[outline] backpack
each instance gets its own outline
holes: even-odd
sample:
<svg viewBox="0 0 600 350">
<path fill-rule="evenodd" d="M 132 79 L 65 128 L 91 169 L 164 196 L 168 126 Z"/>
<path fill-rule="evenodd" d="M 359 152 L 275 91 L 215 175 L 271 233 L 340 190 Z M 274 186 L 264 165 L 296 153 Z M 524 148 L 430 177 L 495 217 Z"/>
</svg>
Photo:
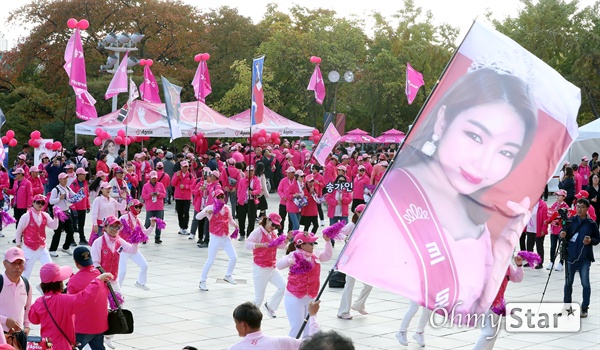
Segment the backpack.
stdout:
<svg viewBox="0 0 600 350">
<path fill-rule="evenodd" d="M 21 276 L 21 278 L 25 284 L 26 292 L 29 296 L 30 289 L 30 285 L 29 282 L 25 277 Z M 0 292 L 2 291 L 3 287 L 3 275 L 0 274 Z"/>
</svg>

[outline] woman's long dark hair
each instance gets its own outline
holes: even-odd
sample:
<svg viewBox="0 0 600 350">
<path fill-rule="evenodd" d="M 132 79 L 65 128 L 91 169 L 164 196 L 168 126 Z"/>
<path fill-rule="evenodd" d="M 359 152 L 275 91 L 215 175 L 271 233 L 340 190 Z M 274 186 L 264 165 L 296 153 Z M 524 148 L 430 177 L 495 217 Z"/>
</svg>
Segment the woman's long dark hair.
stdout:
<svg viewBox="0 0 600 350">
<path fill-rule="evenodd" d="M 265 167 L 264 163 L 260 162 L 257 162 L 255 168 L 255 174 L 258 178 L 259 177 L 264 174 Z"/>
<path fill-rule="evenodd" d="M 89 190 L 92 191 L 97 191 L 99 188 L 100 184 L 102 181 L 102 177 L 98 176 L 97 176 L 93 182 L 89 185 Z"/>
</svg>

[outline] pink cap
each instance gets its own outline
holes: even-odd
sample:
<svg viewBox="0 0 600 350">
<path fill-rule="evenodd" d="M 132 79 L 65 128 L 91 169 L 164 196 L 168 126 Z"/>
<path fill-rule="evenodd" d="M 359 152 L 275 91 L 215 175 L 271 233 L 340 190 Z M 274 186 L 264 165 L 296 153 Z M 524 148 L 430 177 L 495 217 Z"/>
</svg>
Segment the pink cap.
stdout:
<svg viewBox="0 0 600 350">
<path fill-rule="evenodd" d="M 102 177 L 107 175 L 106 173 L 101 170 L 96 173 L 96 177 Z"/>
<path fill-rule="evenodd" d="M 53 263 L 47 263 L 41 267 L 40 272 L 40 276 L 42 283 L 62 282 L 68 278 L 72 275 L 72 270 L 70 266 L 62 266 L 62 267 L 57 264 Z"/>
<path fill-rule="evenodd" d="M 65 173 L 60 173 L 58 176 L 59 181 L 61 179 L 69 178 L 67 177 L 69 176 Z"/>
<path fill-rule="evenodd" d="M 161 162 L 159 162 L 156 164 L 156 168 L 164 168 L 164 164 Z"/>
<path fill-rule="evenodd" d="M 105 226 L 110 226 L 116 223 L 122 224 L 121 223 L 116 217 L 111 215 L 111 216 L 106 217 L 103 221 Z"/>
<path fill-rule="evenodd" d="M 293 155 L 289 153 L 287 153 L 285 157 L 288 158 L 293 158 Z"/>
<path fill-rule="evenodd" d="M 138 154 L 140 155 L 138 156 L 142 157 L 146 157 L 146 154 L 143 152 L 142 152 Z"/>
<path fill-rule="evenodd" d="M 284 154 L 290 153 L 288 152 L 290 151 L 286 148 L 284 148 L 282 152 Z"/>
<path fill-rule="evenodd" d="M 23 168 L 18 168 L 13 172 L 12 173 L 13 175 L 20 174 L 24 174 L 24 172 Z"/>
<path fill-rule="evenodd" d="M 71 164 L 68 164 L 63 168 L 68 169 L 73 169 L 75 168 L 74 164 L 70 163 Z"/>
<path fill-rule="evenodd" d="M 567 195 L 567 194 L 566 190 L 562 189 L 560 189 L 554 193 L 558 196 L 562 196 L 566 197 Z"/>
<path fill-rule="evenodd" d="M 359 165 L 357 169 L 360 170 L 365 170 L 365 167 L 363 165 Z"/>
<path fill-rule="evenodd" d="M 22 154 L 17 157 L 19 158 L 17 159 L 26 160 L 26 155 L 24 154 Z"/>
<path fill-rule="evenodd" d="M 577 194 L 574 196 L 579 199 L 583 198 L 587 198 L 589 197 L 589 193 L 585 190 L 582 190 Z"/>
<path fill-rule="evenodd" d="M 366 207 L 366 205 L 365 204 L 361 204 L 359 205 L 355 208 L 355 212 L 363 212 Z"/>
<path fill-rule="evenodd" d="M 587 162 L 588 161 L 588 157 L 587 156 L 583 156 L 582 158 L 582 162 L 583 161 Z"/>
<path fill-rule="evenodd" d="M 108 167 L 112 170 L 116 168 L 120 166 L 116 163 L 112 163 L 112 164 Z"/>
<path fill-rule="evenodd" d="M 11 263 L 15 262 L 17 260 L 21 260 L 25 262 L 26 261 L 25 256 L 23 250 L 17 247 L 13 247 L 8 249 L 5 253 L 5 260 Z"/>
<path fill-rule="evenodd" d="M 363 156 L 358 156 L 357 159 L 357 161 L 363 160 Z"/>
<path fill-rule="evenodd" d="M 47 197 L 41 194 L 38 194 L 34 196 L 32 200 L 33 202 L 38 201 L 42 201 L 47 202 Z"/>
<path fill-rule="evenodd" d="M 343 170 L 342 171 L 346 172 L 347 170 L 346 166 L 342 165 L 341 165 L 337 166 L 338 171 L 339 170 Z"/>
<path fill-rule="evenodd" d="M 235 164 L 236 163 L 235 159 L 231 158 L 229 158 L 228 160 L 227 158 L 227 163 L 231 164 Z"/>
<path fill-rule="evenodd" d="M 149 174 L 150 179 L 155 178 L 159 177 L 158 176 L 156 171 L 151 171 Z"/>
<path fill-rule="evenodd" d="M 143 203 L 141 202 L 137 199 L 135 199 L 131 200 L 128 204 L 128 207 L 132 207 L 139 206 L 139 205 L 143 206 Z"/>
<path fill-rule="evenodd" d="M 181 167 L 189 167 L 189 162 L 187 161 L 182 161 L 180 164 Z"/>
<path fill-rule="evenodd" d="M 220 176 L 220 172 L 217 170 L 213 170 L 212 172 L 211 170 L 211 175 L 217 178 L 221 177 Z"/>
<path fill-rule="evenodd" d="M 77 151 L 79 155 L 82 155 L 86 153 L 87 152 L 83 149 L 80 149 Z"/>
<path fill-rule="evenodd" d="M 382 153 L 382 154 L 379 155 L 379 159 L 382 160 L 383 160 L 387 159 L 386 155 Z"/>
<path fill-rule="evenodd" d="M 217 189 L 216 191 L 215 189 L 214 196 L 215 198 L 221 195 L 224 195 L 224 193 L 221 189 Z"/>
<path fill-rule="evenodd" d="M 344 154 L 341 159 L 343 160 L 344 159 L 349 159 L 349 156 Z"/>
<path fill-rule="evenodd" d="M 194 154 L 190 152 L 186 154 L 187 159 L 188 158 L 192 158 L 193 159 L 194 158 Z"/>
<path fill-rule="evenodd" d="M 316 237 L 313 233 L 305 232 L 298 232 L 294 237 L 294 241 L 296 245 L 300 245 L 304 243 L 311 243 L 317 241 L 318 237 Z"/>
<path fill-rule="evenodd" d="M 84 174 L 82 175 L 84 175 L 88 174 L 87 170 L 86 172 L 84 168 L 78 168 L 75 173 L 78 175 Z"/>
<path fill-rule="evenodd" d="M 107 182 L 103 182 L 105 181 L 101 182 L 100 187 L 100 189 L 109 188 L 109 189 L 113 187 Z"/>
<path fill-rule="evenodd" d="M 286 171 L 288 173 L 294 173 L 296 170 L 294 167 L 290 166 Z"/>
<path fill-rule="evenodd" d="M 570 162 L 569 161 L 565 161 L 563 164 L 563 166 L 568 165 L 570 165 Z"/>
<path fill-rule="evenodd" d="M 304 174 L 305 173 L 301 170 L 296 170 L 295 173 L 296 176 L 303 176 Z"/>
<path fill-rule="evenodd" d="M 282 220 L 280 215 L 276 213 L 272 213 L 268 215 L 268 217 L 274 224 L 279 226 L 281 224 L 281 220 Z"/>
<path fill-rule="evenodd" d="M 305 180 L 308 182 L 313 181 L 314 181 L 314 175 L 312 174 L 308 174 L 310 175 L 307 175 Z"/>
<path fill-rule="evenodd" d="M 379 163 L 381 166 L 388 166 L 388 162 L 387 161 L 383 161 Z"/>
<path fill-rule="evenodd" d="M 32 167 L 28 170 L 30 170 L 30 173 L 35 173 L 33 172 L 37 173 L 40 172 L 39 168 L 38 168 L 34 166 L 35 167 Z"/>
</svg>

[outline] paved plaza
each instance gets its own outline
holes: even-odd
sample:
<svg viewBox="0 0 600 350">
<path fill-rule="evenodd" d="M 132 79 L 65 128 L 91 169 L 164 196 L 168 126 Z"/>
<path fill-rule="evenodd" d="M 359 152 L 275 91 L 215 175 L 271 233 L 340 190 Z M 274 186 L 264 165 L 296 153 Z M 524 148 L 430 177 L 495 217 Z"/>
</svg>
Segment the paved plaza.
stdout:
<svg viewBox="0 0 600 350">
<path fill-rule="evenodd" d="M 162 236 L 163 244 L 157 246 L 152 239 L 140 248 L 149 264 L 148 285 L 151 291 L 144 291 L 133 286 L 139 269 L 131 260 L 123 289 L 126 308 L 132 311 L 135 319 L 135 332 L 130 335 L 117 335 L 113 342 L 119 350 L 132 349 L 156 349 L 177 350 L 188 344 L 199 349 L 224 349 L 239 340 L 232 317 L 232 310 L 242 302 L 253 300 L 254 293 L 252 277 L 252 253 L 244 248 L 243 242 L 233 242 L 239 256 L 234 274 L 237 286 L 222 281 L 228 258 L 221 250 L 208 276 L 208 292 L 199 291 L 198 284 L 208 249 L 196 247 L 196 241 L 177 234 L 178 226 L 173 204 L 165 206 L 165 220 L 167 227 Z M 409 347 L 401 346 L 394 336 L 408 307 L 408 299 L 374 287 L 366 305 L 368 316 L 352 311 L 354 319 L 343 320 L 336 317 L 342 290 L 326 288 L 323 294 L 318 320 L 323 330 L 334 329 L 352 338 L 357 349 L 415 349 L 420 347 L 411 338 L 419 314 L 414 318 L 408 333 Z M 501 329 L 494 349 L 600 349 L 600 261 L 591 266 L 592 298 L 588 317 L 581 320 L 581 330 L 577 333 L 508 333 Z M 452 328 L 435 329 L 428 325 L 425 331 L 426 349 L 471 349 L 480 334 L 478 329 Z M 540 300 L 549 271 L 526 269 L 523 283 L 509 283 L 506 294 L 507 302 L 535 302 Z M 287 335 L 289 327 L 282 301 L 275 320 L 265 315 L 261 329 L 269 335 Z M 562 302 L 564 274 L 553 271 L 544 301 Z M 334 259 L 323 264 L 320 281 L 325 280 L 342 247 L 339 243 L 334 249 Z M 2 253 L 12 245 L 14 225 L 4 230 L 6 237 L 1 239 Z M 60 256 L 52 259 L 59 264 L 75 266 L 70 255 L 60 252 Z M 576 276 L 572 300 L 580 302 L 582 293 L 580 281 Z M 269 212 L 276 210 L 279 197 L 272 195 L 269 201 Z M 39 262 L 31 278 L 33 283 L 39 283 Z M 274 287 L 270 284 L 265 295 L 268 299 L 273 292 Z M 600 245 L 595 247 L 595 257 L 600 260 Z M 546 259 L 548 259 L 550 242 L 546 239 Z M 361 282 L 355 285 L 355 296 L 360 292 Z M 32 326 L 32 334 L 39 334 L 39 326 Z M 40 293 L 34 289 L 34 300 Z M 88 233 L 92 227 L 88 218 Z M 48 231 L 48 245 L 52 234 Z M 371 232 L 375 238 L 378 232 Z M 282 273 L 287 276 L 287 269 Z"/>
</svg>

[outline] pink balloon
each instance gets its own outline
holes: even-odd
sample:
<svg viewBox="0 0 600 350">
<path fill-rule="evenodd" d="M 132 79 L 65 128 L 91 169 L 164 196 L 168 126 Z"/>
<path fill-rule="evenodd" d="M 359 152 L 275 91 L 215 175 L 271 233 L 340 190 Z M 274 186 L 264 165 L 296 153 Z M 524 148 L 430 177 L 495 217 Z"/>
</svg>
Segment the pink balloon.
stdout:
<svg viewBox="0 0 600 350">
<path fill-rule="evenodd" d="M 200 138 L 204 138 L 206 136 L 201 132 L 199 132 L 198 134 L 197 132 L 197 136 Z"/>
<path fill-rule="evenodd" d="M 202 53 L 203 59 L 204 60 L 206 61 L 210 59 L 210 54 L 206 53 L 204 53 L 203 55 Z"/>
<path fill-rule="evenodd" d="M 100 128 L 96 128 L 95 131 L 96 136 L 100 136 L 102 134 L 103 130 Z"/>
<path fill-rule="evenodd" d="M 202 59 L 202 54 L 197 54 L 194 56 L 194 60 L 197 62 L 200 62 Z"/>
<path fill-rule="evenodd" d="M 145 136 L 143 137 L 144 141 L 149 141 L 150 140 L 150 136 Z"/>
<path fill-rule="evenodd" d="M 190 137 L 190 141 L 193 143 L 197 143 L 198 142 L 198 138 L 197 135 L 193 135 Z"/>
<path fill-rule="evenodd" d="M 317 56 L 311 56 L 310 58 L 310 62 L 312 63 L 319 64 L 321 63 L 321 58 Z"/>
<path fill-rule="evenodd" d="M 318 143 L 321 137 L 318 135 L 314 136 L 314 139 L 313 139 L 315 143 Z"/>
<path fill-rule="evenodd" d="M 278 134 L 280 133 L 274 132 L 272 133 L 271 134 L 271 139 L 273 140 L 279 138 L 280 135 Z"/>
<path fill-rule="evenodd" d="M 258 142 L 253 140 L 251 143 L 252 147 L 257 147 L 258 146 Z"/>
<path fill-rule="evenodd" d="M 125 130 L 124 130 L 120 129 L 122 130 L 118 130 L 117 134 L 118 136 L 125 137 L 126 135 Z"/>
<path fill-rule="evenodd" d="M 102 140 L 98 137 L 95 137 L 93 141 L 94 145 L 96 146 L 100 146 L 102 144 Z"/>
<path fill-rule="evenodd" d="M 131 144 L 131 139 L 129 138 L 125 138 L 124 141 L 125 145 L 127 145 L 127 146 Z"/>
<path fill-rule="evenodd" d="M 149 66 L 149 67 L 153 65 L 153 60 L 151 59 L 147 59 L 146 61 L 146 65 Z"/>
<path fill-rule="evenodd" d="M 52 150 L 53 143 L 52 142 L 48 142 L 45 144 L 45 148 L 48 150 Z"/>
<path fill-rule="evenodd" d="M 7 136 L 3 136 L 2 135 L 1 140 L 3 144 L 7 144 L 9 141 L 8 137 Z"/>
<path fill-rule="evenodd" d="M 33 131 L 30 135 L 32 139 L 37 139 L 41 137 L 41 135 L 40 131 L 36 130 L 34 131 Z"/>
<path fill-rule="evenodd" d="M 15 135 L 15 132 L 12 130 L 8 130 L 6 133 L 7 138 L 8 136 L 9 141 L 11 140 L 9 139 L 13 139 Z"/>
<path fill-rule="evenodd" d="M 36 139 L 37 140 L 33 140 L 33 145 L 32 145 L 34 148 L 38 148 L 40 145 L 40 141 Z"/>
<path fill-rule="evenodd" d="M 266 136 L 266 130 L 263 129 L 259 131 L 258 134 L 259 134 L 264 137 Z"/>
<path fill-rule="evenodd" d="M 274 140 L 273 141 L 274 144 L 279 145 L 281 144 L 281 140 L 278 138 Z"/>
<path fill-rule="evenodd" d="M 261 138 L 260 136 L 257 140 L 258 145 L 260 145 L 264 144 L 266 140 L 265 138 L 261 136 Z"/>
<path fill-rule="evenodd" d="M 315 135 L 312 135 L 308 137 L 309 140 L 314 141 L 314 139 Z"/>
<path fill-rule="evenodd" d="M 62 147 L 62 146 L 61 142 L 57 141 L 56 140 L 53 144 L 53 145 L 52 149 L 56 151 L 60 150 Z"/>
<path fill-rule="evenodd" d="M 78 26 L 80 29 L 85 30 L 89 28 L 89 21 L 85 19 L 83 19 L 79 21 Z"/>
<path fill-rule="evenodd" d="M 32 147 L 33 147 L 33 142 L 34 140 L 33 139 L 29 139 L 28 141 L 28 145 Z"/>
<path fill-rule="evenodd" d="M 102 135 L 102 139 L 110 139 L 110 137 L 111 137 L 109 133 L 105 131 L 103 131 Z"/>
<path fill-rule="evenodd" d="M 14 147 L 17 146 L 18 142 L 16 139 L 13 138 L 9 140 L 8 144 L 10 147 Z"/>
<path fill-rule="evenodd" d="M 231 156 L 236 162 L 240 162 L 244 161 L 244 158 L 242 154 L 238 152 L 236 152 L 231 155 Z"/>
<path fill-rule="evenodd" d="M 319 130 L 317 129 L 313 129 L 312 134 L 314 135 L 318 135 L 319 134 Z"/>
<path fill-rule="evenodd" d="M 118 136 L 114 138 L 114 142 L 118 145 L 122 145 L 123 143 L 123 138 L 120 136 Z M 101 140 L 100 142 L 102 142 Z"/>
<path fill-rule="evenodd" d="M 146 59 L 140 59 L 139 64 L 141 66 L 147 65 L 145 64 L 147 63 Z"/>
<path fill-rule="evenodd" d="M 77 28 L 78 22 L 75 18 L 70 18 L 67 22 L 67 24 L 68 28 L 73 29 Z"/>
</svg>

